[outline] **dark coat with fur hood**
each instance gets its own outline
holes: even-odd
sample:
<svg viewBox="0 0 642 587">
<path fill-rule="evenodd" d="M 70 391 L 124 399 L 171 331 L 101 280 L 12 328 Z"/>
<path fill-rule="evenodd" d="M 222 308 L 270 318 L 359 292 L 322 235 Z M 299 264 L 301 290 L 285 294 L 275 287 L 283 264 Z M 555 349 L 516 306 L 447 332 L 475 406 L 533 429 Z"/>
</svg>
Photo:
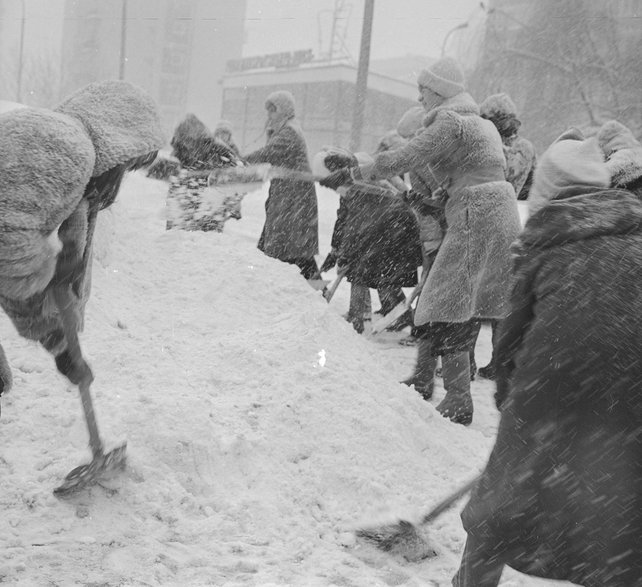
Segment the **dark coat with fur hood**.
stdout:
<svg viewBox="0 0 642 587">
<path fill-rule="evenodd" d="M 519 241 L 516 284 L 511 313 L 502 326 L 497 354 L 500 358 L 498 392 L 503 403 L 498 436 L 487 467 L 462 515 L 465 529 L 485 544 L 485 551 L 523 573 L 595 587 L 632 587 L 640 584 L 642 570 L 642 202 L 630 192 L 603 188 L 571 187 L 560 193 L 556 198 L 529 218 Z"/>
</svg>

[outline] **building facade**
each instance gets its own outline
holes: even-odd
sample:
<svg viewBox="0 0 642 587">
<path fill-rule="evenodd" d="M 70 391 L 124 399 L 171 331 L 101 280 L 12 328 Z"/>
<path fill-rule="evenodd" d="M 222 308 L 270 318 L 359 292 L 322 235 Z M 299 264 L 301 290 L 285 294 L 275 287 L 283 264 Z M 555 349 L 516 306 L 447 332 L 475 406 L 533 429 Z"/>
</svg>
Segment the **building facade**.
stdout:
<svg viewBox="0 0 642 587">
<path fill-rule="evenodd" d="M 223 79 L 223 117 L 231 122 L 235 130 L 235 138 L 244 153 L 265 145 L 264 125 L 266 120 L 265 101 L 270 93 L 277 90 L 289 90 L 293 95 L 297 105 L 297 117 L 302 127 L 311 156 L 325 146 L 349 147 L 354 109 L 357 71 L 355 67 L 347 63 L 310 62 L 281 67 L 271 67 L 229 72 Z M 368 78 L 368 88 L 360 150 L 372 152 L 382 136 L 395 128 L 402 115 L 411 107 L 417 105 L 417 84 L 371 72 Z"/>
<path fill-rule="evenodd" d="M 188 112 L 194 113 L 211 127 L 220 119 L 222 104 L 222 80 L 227 61 L 241 57 L 246 0 L 208 0 L 0 0 L 0 99 L 19 101 L 31 105 L 49 107 L 73 91 L 93 81 L 108 79 L 125 79 L 145 88 L 157 101 L 168 136 L 178 121 Z"/>
</svg>

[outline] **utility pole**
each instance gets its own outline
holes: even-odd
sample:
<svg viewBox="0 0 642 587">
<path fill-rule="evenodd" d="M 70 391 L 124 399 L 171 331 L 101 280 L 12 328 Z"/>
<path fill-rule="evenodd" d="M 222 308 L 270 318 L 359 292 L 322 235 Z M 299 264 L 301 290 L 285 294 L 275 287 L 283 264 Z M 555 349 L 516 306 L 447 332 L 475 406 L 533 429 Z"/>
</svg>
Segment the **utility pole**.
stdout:
<svg viewBox="0 0 642 587">
<path fill-rule="evenodd" d="M 22 12 L 20 28 L 20 38 L 18 64 L 17 80 L 16 97 L 16 102 L 22 103 L 22 90 L 23 80 L 24 58 L 25 31 L 26 21 L 26 11 L 25 0 L 22 0 L 21 5 Z"/>
<path fill-rule="evenodd" d="M 372 29 L 374 6 L 374 0 L 365 0 L 363 25 L 362 30 L 356 86 L 353 119 L 350 144 L 350 149 L 353 153 L 359 150 L 360 147 L 367 93 L 368 78 Z"/>
<path fill-rule="evenodd" d="M 127 0 L 122 0 L 121 26 L 119 66 L 119 73 L 118 80 L 125 80 L 126 49 L 126 44 L 127 36 L 126 38 L 127 24 Z"/>
</svg>

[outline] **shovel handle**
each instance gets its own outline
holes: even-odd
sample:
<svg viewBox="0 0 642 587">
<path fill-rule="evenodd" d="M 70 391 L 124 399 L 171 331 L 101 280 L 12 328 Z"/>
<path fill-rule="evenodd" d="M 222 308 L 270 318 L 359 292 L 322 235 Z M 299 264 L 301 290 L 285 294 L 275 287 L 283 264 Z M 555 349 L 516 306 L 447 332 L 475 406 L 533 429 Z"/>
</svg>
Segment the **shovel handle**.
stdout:
<svg viewBox="0 0 642 587">
<path fill-rule="evenodd" d="M 445 511 L 449 509 L 456 502 L 462 497 L 474 488 L 474 487 L 482 476 L 477 476 L 459 488 L 432 508 L 427 514 L 425 514 L 421 521 L 421 525 L 424 525 L 432 521 L 441 515 Z"/>
</svg>

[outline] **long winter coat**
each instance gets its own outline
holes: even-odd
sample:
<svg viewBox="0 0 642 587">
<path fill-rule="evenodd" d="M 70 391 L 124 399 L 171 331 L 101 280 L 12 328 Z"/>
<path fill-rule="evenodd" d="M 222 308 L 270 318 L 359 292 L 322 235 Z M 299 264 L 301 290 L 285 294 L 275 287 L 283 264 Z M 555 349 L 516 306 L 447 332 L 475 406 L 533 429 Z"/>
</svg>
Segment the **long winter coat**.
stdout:
<svg viewBox="0 0 642 587">
<path fill-rule="evenodd" d="M 510 390 L 504 402 L 497 439 L 483 476 L 462 515 L 464 527 L 510 566 L 525 573 L 591 587 L 634 587 L 642 581 L 642 202 L 631 193 L 614 189 L 571 187 L 530 217 L 520 238 L 517 278 L 511 313 L 502 327 L 497 355 L 502 359 L 498 389 L 506 389 L 510 374 Z"/>
<path fill-rule="evenodd" d="M 309 259 L 318 253 L 318 210 L 315 186 L 313 182 L 283 178 L 271 179 L 268 197 L 265 204 L 266 218 L 258 246 L 267 255 L 283 261 L 292 261 L 296 259 Z M 306 143 L 296 121 L 290 120 L 269 138 L 266 146 L 246 156 L 245 160 L 249 163 L 268 163 L 274 166 L 306 172 L 310 172 Z"/>
<path fill-rule="evenodd" d="M 372 178 L 383 178 L 411 171 L 429 185 L 436 183 L 447 190 L 448 198 L 445 211 L 447 231 L 419 299 L 415 313 L 415 323 L 419 325 L 429 322 L 464 322 L 474 318 L 502 318 L 507 314 L 511 280 L 511 264 L 509 248 L 521 229 L 514 189 L 505 179 L 505 160 L 500 135 L 492 123 L 479 117 L 479 107 L 466 92 L 449 99 L 426 115 L 423 131 L 398 150 L 379 154 L 375 159 Z"/>
<path fill-rule="evenodd" d="M 422 263 L 421 251 L 417 221 L 407 205 L 398 197 L 372 193 L 363 188 L 352 186 L 341 199 L 332 238 L 332 247 L 337 249 L 340 262 L 348 265 L 346 279 L 350 282 L 376 289 L 387 286 L 406 287 L 414 287 L 417 283 L 417 269 Z"/>
<path fill-rule="evenodd" d="M 90 287 L 92 234 L 97 212 L 111 203 L 115 197 L 118 185 L 103 184 L 104 175 L 119 167 L 118 184 L 127 167 L 139 158 L 155 154 L 164 141 L 156 106 L 148 95 L 128 82 L 106 81 L 87 85 L 64 100 L 54 111 L 35 108 L 22 108 L 0 115 L 0 304 L 12 320 L 19 334 L 27 338 L 41 341 L 50 352 L 60 351 L 62 327 L 52 295 L 53 280 L 65 279 L 58 266 L 61 258 L 76 261 L 70 278 L 78 315 L 82 318 Z"/>
</svg>

